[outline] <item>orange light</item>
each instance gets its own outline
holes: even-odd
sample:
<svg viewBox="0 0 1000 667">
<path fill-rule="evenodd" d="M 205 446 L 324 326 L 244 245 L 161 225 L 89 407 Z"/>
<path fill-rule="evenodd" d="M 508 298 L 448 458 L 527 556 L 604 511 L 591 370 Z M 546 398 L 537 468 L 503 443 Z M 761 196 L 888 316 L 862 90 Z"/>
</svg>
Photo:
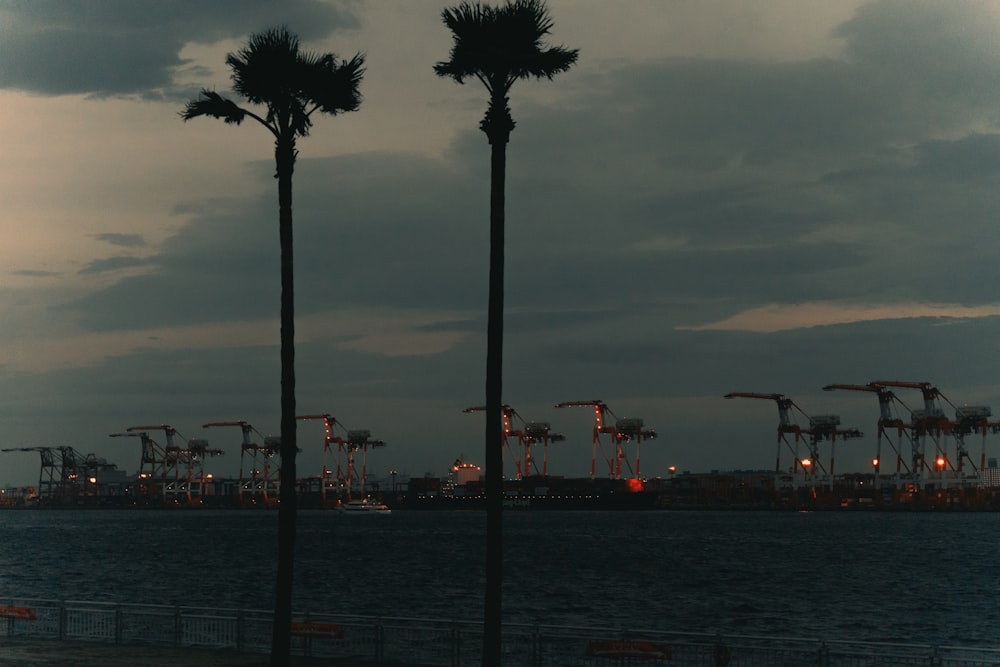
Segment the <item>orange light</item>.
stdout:
<svg viewBox="0 0 1000 667">
<path fill-rule="evenodd" d="M 641 480 L 633 478 L 627 479 L 627 484 L 629 491 L 636 492 L 643 490 L 643 484 Z"/>
<path fill-rule="evenodd" d="M 940 456 L 936 459 L 936 463 L 939 468 L 944 468 L 946 464 L 946 460 L 944 456 Z"/>
<path fill-rule="evenodd" d="M 879 466 L 879 464 L 880 462 L 878 458 L 874 458 L 872 461 L 872 463 L 873 467 L 877 469 Z"/>
<path fill-rule="evenodd" d="M 813 462 L 809 459 L 802 459 L 801 461 L 801 465 L 805 468 L 811 467 L 812 463 Z"/>
</svg>

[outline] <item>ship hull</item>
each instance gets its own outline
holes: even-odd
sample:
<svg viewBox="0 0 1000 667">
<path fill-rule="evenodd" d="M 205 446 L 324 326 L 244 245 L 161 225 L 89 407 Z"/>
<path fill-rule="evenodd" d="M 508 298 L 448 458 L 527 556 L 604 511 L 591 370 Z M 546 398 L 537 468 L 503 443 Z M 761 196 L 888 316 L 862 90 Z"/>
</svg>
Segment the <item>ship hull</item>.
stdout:
<svg viewBox="0 0 1000 667">
<path fill-rule="evenodd" d="M 503 505 L 506 510 L 532 510 L 625 511 L 662 509 L 663 494 L 658 491 L 636 489 L 626 480 L 611 480 L 573 479 L 541 477 L 518 480 L 505 480 Z M 385 500 L 389 507 L 412 510 L 482 510 L 487 506 L 484 484 L 480 481 L 450 488 L 428 484 L 392 495 Z"/>
</svg>

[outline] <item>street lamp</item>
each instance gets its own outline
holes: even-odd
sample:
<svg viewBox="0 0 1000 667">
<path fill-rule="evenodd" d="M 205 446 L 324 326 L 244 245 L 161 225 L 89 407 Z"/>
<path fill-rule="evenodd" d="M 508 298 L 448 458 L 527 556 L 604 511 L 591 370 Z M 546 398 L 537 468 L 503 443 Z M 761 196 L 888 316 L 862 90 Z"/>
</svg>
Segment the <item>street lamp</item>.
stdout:
<svg viewBox="0 0 1000 667">
<path fill-rule="evenodd" d="M 392 491 L 395 496 L 396 490 L 396 477 L 399 473 L 395 470 L 390 470 L 389 473 L 392 478 Z"/>
</svg>

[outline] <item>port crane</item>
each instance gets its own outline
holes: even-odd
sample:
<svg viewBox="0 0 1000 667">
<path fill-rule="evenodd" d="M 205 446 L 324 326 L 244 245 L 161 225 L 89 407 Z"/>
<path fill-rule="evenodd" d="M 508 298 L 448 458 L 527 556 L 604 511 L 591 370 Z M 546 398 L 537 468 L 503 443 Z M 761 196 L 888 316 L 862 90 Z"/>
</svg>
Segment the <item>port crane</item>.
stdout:
<svg viewBox="0 0 1000 667">
<path fill-rule="evenodd" d="M 800 470 L 815 482 L 817 470 L 828 476 L 831 489 L 834 481 L 835 461 L 835 447 L 837 439 L 850 439 L 862 437 L 862 433 L 856 428 L 840 428 L 841 421 L 838 415 L 809 416 L 790 398 L 780 393 L 732 392 L 723 396 L 728 399 L 737 398 L 747 398 L 771 400 L 776 403 L 779 414 L 779 424 L 777 428 L 776 474 L 781 472 L 781 448 L 784 443 L 792 452 L 794 457 L 792 471 L 793 475 Z M 819 450 L 820 443 L 827 440 L 831 442 L 831 450 L 829 468 L 823 466 Z M 800 413 L 809 423 L 808 428 L 802 428 L 793 418 L 793 411 Z M 809 458 L 805 459 L 799 457 L 798 446 L 800 442 L 805 442 L 809 450 Z M 788 442 L 788 434 L 794 435 L 794 445 Z"/>
<path fill-rule="evenodd" d="M 347 431 L 346 446 L 348 456 L 347 479 L 347 489 L 348 501 L 352 498 L 355 480 L 359 482 L 362 495 L 367 492 L 367 454 L 369 449 L 382 447 L 386 444 L 383 440 L 372 439 L 370 429 L 356 429 Z M 360 478 L 354 466 L 354 452 L 362 451 L 362 464 Z"/>
<path fill-rule="evenodd" d="M 340 423 L 329 413 L 295 416 L 299 420 L 323 420 L 325 431 L 323 449 L 323 460 L 321 480 L 321 504 L 326 507 L 330 504 L 334 505 L 339 501 L 340 489 L 346 485 L 342 463 L 342 459 L 349 457 L 344 439 L 334 434 L 334 427 Z M 331 457 L 336 459 L 337 470 L 335 477 L 327 464 Z M 328 491 L 332 491 L 332 499 L 328 501 Z M 337 446 L 336 452 L 333 452 L 335 442 Z"/>
<path fill-rule="evenodd" d="M 325 428 L 323 466 L 321 489 L 322 506 L 329 504 L 336 505 L 343 494 L 349 502 L 352 498 L 356 482 L 362 493 L 367 491 L 367 453 L 369 448 L 383 447 L 386 443 L 382 440 L 372 439 L 370 429 L 349 430 L 329 413 L 298 415 L 297 420 L 322 420 Z M 360 474 L 355 466 L 354 456 L 357 451 L 362 451 L 362 462 Z M 335 476 L 327 464 L 331 456 L 336 458 L 336 472 Z M 338 435 L 334 430 L 338 426 L 345 432 L 344 436 Z M 333 498 L 328 500 L 328 492 L 332 492 Z M 334 444 L 338 445 L 334 454 Z"/>
<path fill-rule="evenodd" d="M 515 468 L 515 478 L 519 479 L 535 474 L 547 475 L 547 449 L 549 443 L 566 440 L 564 435 L 551 431 L 551 424 L 547 422 L 527 422 L 510 405 L 502 404 L 501 409 L 503 430 L 502 440 L 504 451 L 504 459 L 510 458 Z M 540 471 L 533 455 L 533 448 L 539 444 L 543 447 L 543 463 Z M 475 406 L 463 409 L 463 413 L 481 412 L 486 410 L 485 406 Z M 514 417 L 521 421 L 520 429 L 514 427 Z M 516 453 L 511 447 L 511 438 L 516 439 Z"/>
<path fill-rule="evenodd" d="M 952 434 L 955 426 L 945 414 L 940 404 L 941 400 L 947 401 L 939 389 L 929 382 L 919 382 L 888 380 L 870 382 L 873 386 L 882 387 L 915 389 L 921 392 L 924 405 L 923 409 L 911 410 L 909 427 L 913 435 L 912 442 L 913 473 L 920 477 L 926 472 L 936 469 L 943 474 L 945 467 L 951 467 L 954 471 L 953 462 L 948 459 L 945 439 Z M 926 455 L 928 438 L 934 443 L 935 452 L 932 466 L 927 464 Z"/>
<path fill-rule="evenodd" d="M 911 462 L 906 462 L 903 455 L 903 442 L 904 438 L 910 443 L 911 451 L 915 453 L 915 444 L 910 435 L 911 426 L 897 415 L 894 409 L 895 404 L 903 405 L 896 395 L 885 385 L 870 383 L 862 385 L 836 383 L 823 386 L 824 391 L 844 390 L 869 392 L 876 394 L 880 411 L 877 429 L 876 453 L 872 463 L 877 485 L 882 466 L 881 444 L 884 438 L 896 455 L 896 484 L 899 485 L 904 469 L 907 474 L 912 473 L 911 465 L 918 462 L 917 456 L 911 457 Z M 891 431 L 895 431 L 895 441 L 893 440 Z"/>
<path fill-rule="evenodd" d="M 137 486 L 135 495 L 136 501 L 142 504 L 149 503 L 158 493 L 162 495 L 160 502 L 165 501 L 165 493 L 167 469 L 165 449 L 148 435 L 147 430 L 160 429 L 166 430 L 171 427 L 164 425 L 149 427 L 131 427 L 122 432 L 109 434 L 109 437 L 140 437 L 141 447 L 140 463 L 137 474 Z"/>
<path fill-rule="evenodd" d="M 158 492 L 163 502 L 192 504 L 197 495 L 199 503 L 206 486 L 203 465 L 204 458 L 223 454 L 222 450 L 210 448 L 206 440 L 190 440 L 183 446 L 174 443 L 179 434 L 174 427 L 166 424 L 128 427 L 123 435 L 137 434 L 142 442 L 142 452 L 139 475 L 141 496 L 147 497 Z M 148 435 L 148 431 L 163 430 L 167 444 L 161 446 Z M 123 434 L 111 434 L 115 437 Z"/>
<path fill-rule="evenodd" d="M 793 473 L 798 471 L 798 467 L 800 462 L 798 452 L 798 442 L 803 439 L 805 431 L 796 423 L 791 414 L 793 409 L 805 415 L 791 399 L 778 393 L 740 392 L 730 392 L 723 397 L 727 399 L 740 398 L 749 398 L 775 401 L 779 414 L 779 424 L 777 428 L 777 447 L 775 473 L 781 473 L 781 453 L 782 443 L 787 446 L 794 456 Z M 794 446 L 786 439 L 790 433 L 794 436 Z"/>
<path fill-rule="evenodd" d="M 921 391 L 924 404 L 923 409 L 911 411 L 911 426 L 917 438 L 913 448 L 914 469 L 922 477 L 925 472 L 932 471 L 937 473 L 937 477 L 943 484 L 946 469 L 950 471 L 960 485 L 964 486 L 968 480 L 965 470 L 966 460 L 978 479 L 986 464 L 986 433 L 1000 431 L 1000 423 L 990 422 L 991 410 L 989 406 L 977 405 L 956 407 L 939 389 L 929 382 L 877 381 L 871 384 L 882 386 L 915 389 Z M 966 448 L 965 437 L 974 433 L 980 434 L 982 439 L 979 469 Z M 933 441 L 935 449 L 933 466 L 926 463 L 926 444 L 928 439 Z M 953 460 L 948 457 L 946 438 L 950 436 L 955 437 L 956 454 Z M 948 404 L 955 412 L 955 420 L 948 419 L 941 402 Z"/>
<path fill-rule="evenodd" d="M 40 468 L 37 494 L 40 500 L 54 504 L 71 504 L 79 495 L 95 495 L 97 489 L 93 486 L 100 480 L 101 471 L 117 469 L 115 465 L 97 457 L 93 454 L 81 455 L 72 447 L 68 446 L 44 447 L 25 447 L 3 448 L 1 452 L 37 452 L 40 457 Z"/>
<path fill-rule="evenodd" d="M 655 439 L 657 435 L 655 430 L 645 428 L 642 418 L 619 419 L 602 400 L 567 401 L 556 404 L 555 408 L 574 407 L 592 407 L 594 412 L 594 425 L 592 439 L 591 479 L 595 479 L 597 454 L 599 449 L 607 464 L 610 479 L 622 479 L 622 467 L 623 463 L 635 480 L 640 478 L 640 451 L 642 439 Z M 634 469 L 628 460 L 624 445 L 635 442 L 635 464 Z M 601 435 L 610 435 L 612 453 L 606 452 Z M 615 419 L 615 425 L 610 425 L 607 418 L 608 414 Z"/>
<path fill-rule="evenodd" d="M 248 422 L 244 420 L 211 422 L 204 424 L 202 428 L 223 427 L 239 427 L 242 432 L 242 438 L 240 462 L 238 501 L 240 505 L 261 503 L 267 506 L 277 504 L 277 480 L 273 474 L 272 461 L 275 456 L 280 456 L 280 438 L 264 437 Z M 253 442 L 254 433 L 263 438 L 263 444 Z"/>
<path fill-rule="evenodd" d="M 189 439 L 184 447 L 165 448 L 168 464 L 173 465 L 174 475 L 173 481 L 168 483 L 167 490 L 168 495 L 173 495 L 175 503 L 181 501 L 188 505 L 201 503 L 213 475 L 204 473 L 204 463 L 206 459 L 224 454 L 223 449 L 211 448 L 207 440 L 201 439 Z M 183 477 L 179 476 L 183 469 Z"/>
<path fill-rule="evenodd" d="M 521 437 L 522 447 L 525 457 L 525 469 L 530 476 L 533 469 L 535 475 L 540 473 L 543 477 L 547 477 L 547 447 L 550 442 L 556 442 L 565 440 L 565 435 L 551 431 L 551 424 L 547 422 L 526 422 L 523 428 Z M 542 467 L 539 471 L 532 453 L 532 448 L 541 442 L 543 448 L 543 458 Z"/>
<path fill-rule="evenodd" d="M 166 424 L 159 425 L 139 426 L 128 427 L 124 432 L 133 433 L 145 434 L 149 431 L 162 430 L 165 436 L 166 444 L 161 447 L 150 438 L 144 439 L 143 458 L 145 458 L 147 441 L 156 445 L 151 449 L 159 457 L 154 466 L 159 466 L 159 475 L 153 474 L 150 478 L 155 485 L 159 479 L 160 494 L 164 503 L 170 500 L 176 502 L 180 483 L 179 466 L 181 462 L 181 447 L 175 444 L 175 437 L 179 435 L 175 428 Z"/>
<path fill-rule="evenodd" d="M 981 405 L 955 407 L 955 417 L 953 433 L 956 439 L 957 449 L 959 453 L 958 469 L 961 474 L 963 457 L 968 458 L 971 466 L 981 475 L 986 466 L 986 439 L 988 432 L 996 433 L 1000 428 L 1000 422 L 990 422 L 989 418 L 992 414 L 990 407 Z M 965 445 L 965 436 L 975 433 L 982 435 L 980 462 L 978 469 L 969 457 Z"/>
<path fill-rule="evenodd" d="M 521 479 L 524 473 L 522 471 L 522 453 L 521 449 L 523 434 L 520 430 L 514 430 L 512 425 L 514 416 L 519 416 L 511 406 L 503 403 L 501 408 L 503 433 L 502 431 L 502 444 L 505 460 L 509 457 L 514 464 L 515 468 L 515 479 Z M 481 412 L 486 411 L 486 406 L 475 406 L 462 409 L 463 413 Z M 516 454 L 511 448 L 510 440 L 513 435 L 518 444 L 518 450 Z"/>
</svg>

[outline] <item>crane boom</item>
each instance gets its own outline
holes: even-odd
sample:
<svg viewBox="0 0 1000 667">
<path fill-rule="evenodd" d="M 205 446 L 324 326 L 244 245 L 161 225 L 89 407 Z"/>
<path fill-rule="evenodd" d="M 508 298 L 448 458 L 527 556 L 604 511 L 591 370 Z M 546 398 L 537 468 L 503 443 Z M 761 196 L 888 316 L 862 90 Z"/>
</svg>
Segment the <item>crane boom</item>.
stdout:
<svg viewBox="0 0 1000 667">
<path fill-rule="evenodd" d="M 748 392 L 730 392 L 723 397 L 727 399 L 731 399 L 737 397 L 767 399 L 774 400 L 780 400 L 784 398 L 784 394 L 772 393 Z"/>
</svg>

